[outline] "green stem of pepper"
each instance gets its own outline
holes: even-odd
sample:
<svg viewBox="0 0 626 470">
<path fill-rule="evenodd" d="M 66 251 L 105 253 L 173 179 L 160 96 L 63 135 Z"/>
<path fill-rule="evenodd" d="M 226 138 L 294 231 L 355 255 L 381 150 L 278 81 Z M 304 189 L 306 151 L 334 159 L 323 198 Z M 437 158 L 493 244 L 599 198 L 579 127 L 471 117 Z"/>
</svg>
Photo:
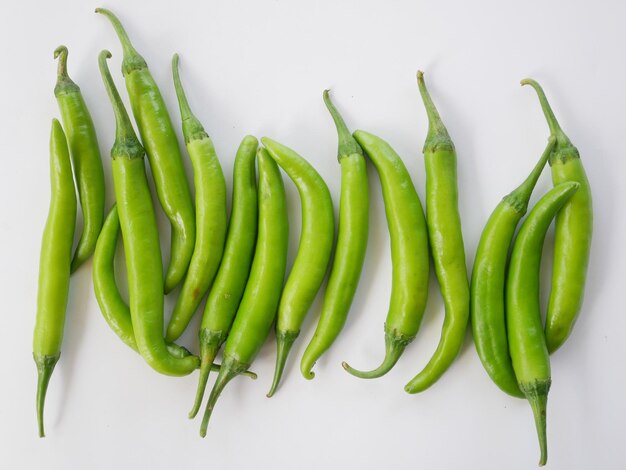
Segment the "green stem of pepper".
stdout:
<svg viewBox="0 0 626 470">
<path fill-rule="evenodd" d="M 61 354 L 59 354 L 52 356 L 34 356 L 37 369 L 38 377 L 36 399 L 36 405 L 39 437 L 45 437 L 44 426 L 44 417 L 43 417 L 46 393 L 51 376 Z"/>
<path fill-rule="evenodd" d="M 273 396 L 281 380 L 288 356 L 293 344 L 299 333 L 300 332 L 282 331 L 276 331 L 277 339 L 277 352 L 275 373 L 270 390 L 266 396 L 269 398 Z"/>
<path fill-rule="evenodd" d="M 147 64 L 141 55 L 136 50 L 132 44 L 124 28 L 118 18 L 109 10 L 102 8 L 96 8 L 95 12 L 103 15 L 109 19 L 119 39 L 123 49 L 122 71 L 124 75 L 136 70 L 147 68 Z"/>
</svg>

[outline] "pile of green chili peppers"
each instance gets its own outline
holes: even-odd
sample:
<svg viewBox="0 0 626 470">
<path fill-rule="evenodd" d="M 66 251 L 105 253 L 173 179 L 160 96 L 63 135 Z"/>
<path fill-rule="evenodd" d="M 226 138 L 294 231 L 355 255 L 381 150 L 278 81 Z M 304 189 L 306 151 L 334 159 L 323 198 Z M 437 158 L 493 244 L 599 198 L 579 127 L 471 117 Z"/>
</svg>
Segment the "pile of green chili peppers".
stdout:
<svg viewBox="0 0 626 470">
<path fill-rule="evenodd" d="M 68 48 L 57 47 L 58 74 L 55 92 L 64 126 L 54 118 L 50 137 L 51 203 L 42 243 L 33 355 L 38 369 L 37 408 L 39 435 L 44 437 L 43 410 L 47 386 L 60 355 L 71 274 L 93 255 L 93 289 L 105 320 L 124 343 L 137 352 L 158 373 L 184 377 L 199 368 L 198 390 L 189 415 L 193 419 L 201 408 L 210 371 L 218 373 L 205 407 L 200 434 L 204 436 L 218 397 L 231 379 L 241 374 L 256 378 L 250 367 L 274 326 L 277 345 L 275 374 L 267 397 L 276 394 L 292 347 L 327 273 L 328 279 L 317 327 L 299 363 L 303 377 L 313 379 L 315 362 L 332 346 L 345 324 L 359 282 L 368 242 L 367 156 L 380 176 L 391 247 L 392 275 L 389 309 L 384 326 L 385 352 L 381 364 L 367 372 L 342 363 L 346 371 L 359 378 L 376 378 L 388 373 L 417 334 L 427 303 L 431 255 L 445 310 L 440 342 L 427 365 L 404 387 L 408 393 L 420 393 L 436 383 L 459 355 L 470 320 L 478 355 L 492 381 L 507 394 L 529 400 L 534 416 L 541 450 L 540 466 L 547 462 L 546 407 L 551 380 L 549 356 L 565 342 L 581 309 L 592 231 L 591 191 L 577 150 L 560 127 L 540 85 L 530 78 L 521 82 L 535 89 L 550 129 L 547 147 L 527 178 L 495 207 L 481 235 L 470 280 L 468 276 L 458 200 L 455 146 L 426 87 L 422 71 L 416 78 L 428 119 L 428 131 L 423 151 L 426 174 L 426 212 L 402 159 L 385 140 L 360 129 L 352 134 L 325 90 L 322 97 L 336 128 L 341 179 L 339 221 L 335 221 L 331 193 L 321 176 L 303 156 L 270 138 L 244 137 L 234 159 L 231 215 L 227 214 L 227 185 L 212 140 L 192 111 L 180 80 L 178 54 L 172 60 L 173 83 L 178 101 L 186 150 L 193 166 L 195 193 L 193 200 L 172 121 L 160 91 L 143 57 L 136 51 L 118 18 L 108 10 L 96 9 L 110 21 L 123 47 L 122 69 L 138 137 L 107 66 L 109 51 L 102 51 L 97 59 L 116 122 L 116 137 L 110 152 L 115 200 L 105 219 L 105 186 L 103 166 L 94 124 L 79 88 L 67 75 Z M 290 272 L 286 273 L 289 223 L 281 168 L 295 184 L 301 201 L 302 228 L 296 257 Z M 539 289 L 543 238 L 555 218 L 553 275 L 546 320 L 542 325 Z M 147 155 L 160 206 L 171 223 L 171 252 L 167 269 L 163 269 L 160 239 L 144 159 Z M 175 343 L 207 297 L 200 328 L 198 355 Z M 515 236 L 516 229 L 527 210 L 533 189 L 547 162 L 551 168 L 554 187 L 535 204 Z M 127 271 L 129 302 L 121 296 L 115 275 L 116 245 L 122 237 Z M 181 285 L 168 326 L 164 324 L 164 296 Z M 84 225 L 76 249 L 72 250 L 77 210 L 76 188 Z M 213 363 L 223 345 L 222 364 Z"/>
</svg>

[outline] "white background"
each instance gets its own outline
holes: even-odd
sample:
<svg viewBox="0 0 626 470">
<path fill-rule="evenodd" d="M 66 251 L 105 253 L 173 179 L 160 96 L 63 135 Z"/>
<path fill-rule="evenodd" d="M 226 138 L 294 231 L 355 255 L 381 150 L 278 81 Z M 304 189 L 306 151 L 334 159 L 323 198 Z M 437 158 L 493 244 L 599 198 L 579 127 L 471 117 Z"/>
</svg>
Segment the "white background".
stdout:
<svg viewBox="0 0 626 470">
<path fill-rule="evenodd" d="M 60 43 L 69 46 L 69 74 L 81 87 L 97 127 L 107 175 L 107 207 L 113 202 L 108 155 L 113 139 L 113 115 L 98 72 L 97 53 L 105 47 L 114 53 L 110 65 L 126 100 L 120 71 L 121 48 L 107 19 L 92 12 L 95 6 L 107 6 L 118 14 L 160 86 L 180 136 L 180 122 L 170 75 L 170 55 L 181 53 L 181 75 L 193 108 L 214 140 L 230 187 L 234 152 L 244 134 L 268 135 L 294 148 L 313 163 L 326 180 L 338 206 L 340 168 L 336 161 L 336 133 L 320 97 L 327 86 L 350 127 L 368 130 L 385 138 L 403 157 L 422 199 L 424 195 L 423 143 L 428 125 L 415 82 L 416 69 L 423 69 L 433 97 L 457 146 L 461 211 L 469 271 L 482 227 L 497 202 L 526 176 L 544 147 L 549 132 L 533 91 L 517 84 L 528 75 L 542 82 L 563 128 L 579 149 L 594 193 L 595 229 L 584 310 L 569 342 L 552 357 L 553 381 L 548 410 L 549 469 L 626 469 L 624 452 L 626 325 L 624 294 L 624 143 L 626 8 L 620 1 L 337 1 L 295 2 L 281 1 L 110 1 L 102 5 L 81 1 L 58 0 L 53 2 L 3 2 L 0 25 L 3 70 L 0 76 L 0 136 L 2 141 L 0 279 L 3 300 L 0 405 L 0 467 L 13 469 L 210 468 L 233 469 L 431 468 L 534 469 L 539 453 L 529 404 L 505 395 L 489 380 L 478 359 L 469 333 L 458 360 L 435 386 L 418 396 L 407 395 L 402 387 L 427 362 L 438 340 L 443 311 L 435 279 L 421 331 L 394 369 L 383 378 L 366 382 L 348 375 L 339 367 L 342 359 L 362 368 L 375 367 L 383 356 L 383 328 L 390 288 L 389 241 L 377 174 L 370 168 L 371 218 L 368 252 L 360 285 L 347 325 L 338 341 L 316 366 L 317 378 L 309 382 L 300 377 L 298 363 L 315 326 L 321 302 L 315 302 L 288 364 L 282 387 L 272 400 L 265 397 L 274 368 L 275 345 L 272 335 L 253 366 L 260 379 L 237 378 L 229 385 L 215 409 L 206 440 L 198 437 L 199 420 L 186 419 L 196 388 L 196 375 L 177 379 L 157 375 L 107 328 L 93 295 L 89 260 L 72 279 L 63 354 L 51 381 L 46 408 L 47 439 L 37 439 L 34 401 L 36 376 L 31 349 L 36 300 L 40 239 L 49 204 L 48 136 L 51 117 L 59 116 L 53 92 L 57 69 L 51 53 Z M 299 235 L 300 211 L 296 188 L 286 179 L 291 226 L 290 261 L 294 257 Z M 548 292 L 552 235 L 545 248 L 544 300 Z M 195 350 L 198 316 L 181 342 Z M 551 186 L 548 170 L 539 181 L 533 202 Z M 160 212 L 165 256 L 169 245 L 169 228 Z M 165 303 L 168 311 L 172 308 L 175 292 Z"/>
</svg>

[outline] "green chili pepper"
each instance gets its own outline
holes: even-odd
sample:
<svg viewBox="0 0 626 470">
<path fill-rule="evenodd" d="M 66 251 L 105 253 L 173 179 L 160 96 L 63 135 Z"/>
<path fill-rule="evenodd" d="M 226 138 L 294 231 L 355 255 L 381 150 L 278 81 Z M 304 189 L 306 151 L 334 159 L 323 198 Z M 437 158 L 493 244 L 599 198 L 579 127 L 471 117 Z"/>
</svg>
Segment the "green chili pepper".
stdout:
<svg viewBox="0 0 626 470">
<path fill-rule="evenodd" d="M 582 305 L 592 237 L 593 213 L 591 189 L 577 149 L 565 134 L 558 123 L 542 89 L 536 81 L 526 78 L 521 85 L 531 85 L 537 93 L 552 136 L 556 138 L 556 144 L 549 159 L 554 186 L 567 181 L 577 181 L 581 187 L 557 215 L 555 226 L 554 255 L 552 275 L 552 283 L 545 324 L 545 334 L 548 351 L 552 353 L 562 346 L 572 331 Z"/>
<path fill-rule="evenodd" d="M 125 344 L 135 351 L 139 352 L 135 338 L 129 307 L 122 297 L 117 286 L 114 267 L 117 242 L 120 230 L 117 208 L 114 204 L 106 218 L 96 245 L 93 260 L 93 278 L 95 295 L 103 315 L 108 325 Z M 167 343 L 167 349 L 171 355 L 177 358 L 182 358 L 192 355 L 187 349 L 174 343 Z M 219 371 L 220 365 L 211 363 L 209 368 L 213 371 Z M 244 374 L 254 379 L 258 378 L 254 372 L 246 372 Z"/>
<path fill-rule="evenodd" d="M 91 116 L 77 84 L 70 79 L 67 72 L 67 61 L 68 51 L 65 46 L 59 46 L 54 52 L 54 57 L 59 59 L 58 66 L 57 82 L 54 91 L 57 100 L 66 134 L 70 153 L 74 169 L 79 198 L 83 216 L 83 230 L 72 260 L 71 272 L 75 271 L 93 252 L 104 219 L 105 187 L 103 166 L 95 129 Z"/>
<path fill-rule="evenodd" d="M 208 400 L 199 435 L 205 436 L 211 414 L 219 396 L 228 382 L 250 366 L 267 338 L 276 315 L 284 281 L 288 243 L 288 225 L 284 186 L 279 168 L 264 148 L 260 148 L 258 152 L 259 183 L 258 196 L 259 206 L 258 237 L 249 278 L 231 330 L 225 345 L 222 366 Z"/>
<path fill-rule="evenodd" d="M 189 414 L 190 419 L 195 417 L 201 405 L 210 371 L 209 366 L 213 361 L 221 346 L 226 340 L 243 294 L 250 271 L 257 235 L 257 193 L 255 167 L 255 160 L 258 142 L 254 136 L 246 136 L 241 143 L 235 159 L 233 177 L 232 209 L 224 254 L 213 285 L 208 296 L 199 333 L 201 363 L 198 386 L 194 405 Z"/>
<path fill-rule="evenodd" d="M 102 51 L 99 56 L 100 71 L 115 114 L 116 122 L 116 139 L 111 151 L 113 178 L 127 267 L 131 319 L 139 352 L 150 366 L 160 373 L 177 376 L 189 374 L 199 366 L 199 360 L 194 355 L 178 359 L 169 353 L 163 337 L 163 313 L 164 305 L 162 264 L 157 224 L 145 170 L 144 151 L 134 132 L 131 123 L 109 71 L 106 61 L 112 55 L 107 51 Z"/>
<path fill-rule="evenodd" d="M 337 244 L 334 259 L 326 289 L 320 318 L 314 335 L 304 353 L 300 365 L 303 376 L 311 380 L 315 375 L 311 370 L 315 363 L 336 339 L 344 326 L 357 288 L 366 252 L 368 235 L 368 183 L 366 165 L 362 149 L 350 133 L 341 116 L 330 100 L 329 90 L 323 92 L 324 101 L 332 117 L 338 132 L 338 159 L 341 166 L 342 177 Z"/>
<path fill-rule="evenodd" d="M 548 144 L 541 157 L 530 174 L 522 184 L 502 199 L 489 218 L 482 233 L 475 257 L 471 286 L 471 321 L 474 339 L 479 357 L 488 374 L 500 389 L 513 396 L 523 398 L 524 396 L 518 386 L 509 352 L 505 319 L 505 299 L 504 294 L 507 259 L 517 225 L 526 212 L 531 194 L 555 144 L 555 137 L 550 137 Z"/>
<path fill-rule="evenodd" d="M 53 119 L 50 140 L 50 168 L 51 202 L 42 240 L 40 259 L 36 322 L 34 330 L 33 349 L 33 357 L 37 367 L 38 376 L 36 401 L 39 437 L 45 437 L 43 414 L 46 394 L 51 375 L 60 356 L 68 298 L 73 239 L 75 226 L 77 205 L 69 152 L 65 135 L 59 120 Z"/>
<path fill-rule="evenodd" d="M 413 340 L 418 331 L 427 301 L 429 264 L 427 227 L 421 203 L 409 174 L 401 159 L 388 143 L 369 133 L 359 130 L 352 134 L 375 166 L 380 176 L 387 220 L 390 235 L 392 263 L 392 289 L 389 310 L 385 325 L 385 358 L 378 368 L 369 372 L 362 372 L 354 369 L 344 362 L 343 367 L 351 374 L 361 378 L 374 378 L 382 376 L 390 370 L 397 361 L 407 345 Z"/>
<path fill-rule="evenodd" d="M 301 199 L 302 227 L 298 251 L 283 291 L 278 310 L 276 326 L 277 354 L 274 378 L 267 396 L 272 397 L 278 386 L 291 348 L 300 331 L 304 319 L 324 279 L 332 251 L 334 235 L 334 218 L 332 201 L 329 189 L 320 175 L 305 159 L 289 148 L 265 137 L 261 139 L 269 154 L 289 176 L 296 185 Z"/>
<path fill-rule="evenodd" d="M 435 271 L 440 287 L 445 307 L 445 316 L 440 341 L 434 354 L 426 366 L 404 388 L 409 393 L 418 393 L 428 388 L 440 378 L 458 355 L 466 334 L 470 305 L 470 294 L 460 216 L 458 209 L 458 197 L 456 163 L 456 152 L 453 143 L 427 90 L 421 70 L 417 75 L 418 85 L 428 116 L 429 128 L 423 151 L 426 171 L 426 215 L 430 244 L 434 262 Z"/>
<path fill-rule="evenodd" d="M 541 254 L 546 233 L 551 222 L 557 212 L 577 190 L 581 186 L 576 181 L 557 185 L 539 200 L 520 229 L 513 246 L 506 287 L 506 316 L 509 345 L 512 362 L 519 387 L 529 402 L 533 411 L 541 452 L 539 466 L 545 465 L 547 457 L 546 418 L 547 397 L 551 382 L 550 361 L 542 326 L 539 290 Z"/>
<path fill-rule="evenodd" d="M 180 80 L 178 69 L 178 57 L 176 53 L 172 60 L 173 79 L 180 108 L 185 143 L 194 169 L 194 182 L 196 190 L 196 230 L 195 247 L 188 271 L 167 328 L 166 341 L 173 342 L 182 334 L 197 310 L 202 299 L 208 290 L 216 274 L 223 254 L 227 223 L 226 192 L 226 184 L 220 163 L 211 140 L 202 125 L 192 112 Z"/>
<path fill-rule="evenodd" d="M 132 110 L 149 160 L 160 204 L 171 224 L 171 251 L 169 267 L 166 274 L 164 287 L 166 295 L 181 282 L 188 268 L 194 248 L 195 238 L 195 218 L 193 204 L 176 135 L 168 112 L 160 91 L 151 74 L 143 57 L 134 49 L 121 23 L 113 13 L 105 9 L 97 8 L 96 12 L 105 15 L 111 22 L 122 44 L 123 54 L 122 71 L 124 75 Z"/>
</svg>

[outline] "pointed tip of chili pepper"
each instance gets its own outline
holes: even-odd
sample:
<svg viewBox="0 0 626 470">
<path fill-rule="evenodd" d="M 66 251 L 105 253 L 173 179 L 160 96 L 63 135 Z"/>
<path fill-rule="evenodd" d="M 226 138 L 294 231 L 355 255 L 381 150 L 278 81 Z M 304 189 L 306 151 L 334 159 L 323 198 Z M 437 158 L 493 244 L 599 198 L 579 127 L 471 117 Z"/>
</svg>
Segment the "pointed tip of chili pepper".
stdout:
<svg viewBox="0 0 626 470">
<path fill-rule="evenodd" d="M 407 345 L 411 342 L 413 338 L 398 334 L 394 331 L 389 331 L 385 330 L 385 356 L 380 366 L 373 370 L 369 371 L 363 371 L 352 368 L 345 360 L 342 365 L 345 370 L 352 375 L 359 378 L 369 379 L 381 377 L 391 370 L 399 359 Z"/>
<path fill-rule="evenodd" d="M 266 396 L 271 399 L 278 387 L 283 374 L 287 359 L 292 346 L 299 332 L 283 331 L 277 331 L 276 337 L 277 341 L 277 353 L 275 371 L 271 387 Z"/>
<path fill-rule="evenodd" d="M 38 428 L 38 433 L 40 438 L 45 437 L 44 424 L 44 412 L 45 400 L 50 379 L 60 355 L 54 356 L 33 356 L 37 367 L 37 382 L 36 405 Z"/>
<path fill-rule="evenodd" d="M 300 369 L 301 373 L 304 378 L 308 380 L 312 380 L 315 376 L 315 372 L 312 371 L 316 361 L 308 356 L 307 352 L 306 350 L 301 360 Z"/>
</svg>

